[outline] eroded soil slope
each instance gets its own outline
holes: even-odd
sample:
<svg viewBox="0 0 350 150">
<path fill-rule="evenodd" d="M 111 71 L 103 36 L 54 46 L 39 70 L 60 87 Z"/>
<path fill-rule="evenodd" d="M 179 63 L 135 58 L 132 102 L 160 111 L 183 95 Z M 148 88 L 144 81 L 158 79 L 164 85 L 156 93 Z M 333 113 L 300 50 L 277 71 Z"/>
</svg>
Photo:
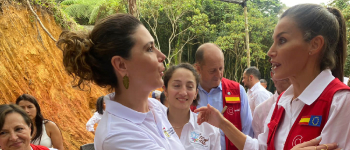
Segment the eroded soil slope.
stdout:
<svg viewBox="0 0 350 150">
<path fill-rule="evenodd" d="M 24 93 L 31 94 L 37 98 L 41 107 L 44 117 L 55 122 L 60 128 L 63 135 L 65 148 L 69 150 L 79 149 L 80 145 L 93 142 L 94 135 L 86 131 L 85 124 L 92 114 L 91 111 L 97 98 L 102 95 L 107 94 L 106 90 L 93 85 L 91 87 L 91 91 L 81 91 L 72 88 L 71 84 L 72 78 L 67 75 L 62 64 L 62 52 L 55 46 L 55 42 L 49 38 L 39 25 L 34 16 L 25 5 L 17 2 L 10 4 L 2 4 L 0 11 L 0 103 L 15 103 L 15 98 Z M 36 7 L 35 10 L 45 26 L 52 35 L 57 39 L 62 30 L 55 22 L 52 14 L 45 13 L 45 11 Z"/>
</svg>

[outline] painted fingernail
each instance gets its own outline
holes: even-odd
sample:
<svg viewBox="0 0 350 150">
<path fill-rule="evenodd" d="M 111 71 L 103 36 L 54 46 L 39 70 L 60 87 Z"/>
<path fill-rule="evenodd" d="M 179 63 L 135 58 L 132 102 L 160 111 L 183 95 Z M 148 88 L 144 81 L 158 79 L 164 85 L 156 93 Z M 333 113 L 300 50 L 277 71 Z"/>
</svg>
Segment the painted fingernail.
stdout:
<svg viewBox="0 0 350 150">
<path fill-rule="evenodd" d="M 320 140 L 321 138 L 321 136 L 318 136 L 316 139 L 316 140 Z"/>
</svg>

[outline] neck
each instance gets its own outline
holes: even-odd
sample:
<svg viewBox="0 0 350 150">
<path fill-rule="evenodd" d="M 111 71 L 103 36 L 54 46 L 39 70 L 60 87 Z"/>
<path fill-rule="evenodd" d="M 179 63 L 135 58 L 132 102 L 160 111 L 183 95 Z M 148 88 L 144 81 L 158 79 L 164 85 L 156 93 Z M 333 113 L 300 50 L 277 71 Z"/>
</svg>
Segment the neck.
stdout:
<svg viewBox="0 0 350 150">
<path fill-rule="evenodd" d="M 180 127 L 182 128 L 185 124 L 189 122 L 190 116 L 190 111 L 189 107 L 188 109 L 178 109 L 171 106 L 169 106 L 168 112 L 167 116 L 168 114 L 168 119 L 171 124 L 174 128 L 176 127 Z"/>
<path fill-rule="evenodd" d="M 121 87 L 120 85 L 121 89 L 117 91 L 116 89 L 115 94 L 115 96 L 114 101 L 115 101 L 125 106 L 138 112 L 145 113 L 149 111 L 148 102 L 148 96 L 151 91 L 146 91 L 139 88 L 133 88 L 129 87 L 129 89 L 125 89 L 122 85 Z"/>
<path fill-rule="evenodd" d="M 203 89 L 207 92 L 209 93 L 212 88 L 216 88 L 217 87 L 206 86 L 206 84 L 204 82 L 200 81 L 200 84 L 202 88 Z M 217 88 L 219 86 L 218 84 Z"/>
<path fill-rule="evenodd" d="M 253 86 L 254 87 L 255 84 L 259 82 L 260 81 L 255 81 L 253 80 L 250 88 L 249 88 L 250 90 Z"/>
<path fill-rule="evenodd" d="M 320 73 L 322 71 L 318 70 L 315 70 L 315 69 L 311 71 L 301 71 L 301 73 L 295 76 L 292 76 L 288 79 L 290 79 L 292 86 L 293 84 L 294 95 L 293 99 L 297 98 L 306 88 Z"/>
</svg>

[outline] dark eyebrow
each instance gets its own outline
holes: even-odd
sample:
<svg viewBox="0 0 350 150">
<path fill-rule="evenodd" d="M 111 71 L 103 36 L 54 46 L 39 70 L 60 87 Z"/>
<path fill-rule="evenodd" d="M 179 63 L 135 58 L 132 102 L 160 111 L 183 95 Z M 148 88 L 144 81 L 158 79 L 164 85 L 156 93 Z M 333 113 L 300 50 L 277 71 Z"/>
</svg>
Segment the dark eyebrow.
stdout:
<svg viewBox="0 0 350 150">
<path fill-rule="evenodd" d="M 150 46 L 148 45 L 154 45 L 154 41 L 151 41 L 146 44 L 145 45 L 143 48 L 143 49 L 147 49 L 146 48 Z"/>
<path fill-rule="evenodd" d="M 283 34 L 287 34 L 287 32 L 282 32 L 280 33 L 275 37 L 278 38 Z M 274 39 L 273 36 L 272 39 Z"/>
</svg>

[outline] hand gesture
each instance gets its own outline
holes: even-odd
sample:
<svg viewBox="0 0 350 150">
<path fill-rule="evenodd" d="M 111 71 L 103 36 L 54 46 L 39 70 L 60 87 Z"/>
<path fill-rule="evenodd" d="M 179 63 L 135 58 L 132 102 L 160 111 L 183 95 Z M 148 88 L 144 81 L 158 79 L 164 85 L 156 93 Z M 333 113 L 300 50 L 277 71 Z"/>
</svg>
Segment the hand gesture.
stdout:
<svg viewBox="0 0 350 150">
<path fill-rule="evenodd" d="M 199 112 L 197 120 L 197 122 L 199 125 L 203 123 L 204 122 L 206 122 L 216 127 L 220 128 L 219 125 L 223 122 L 224 122 L 226 118 L 224 118 L 220 112 L 209 104 L 205 107 L 206 106 L 194 110 L 195 113 Z"/>
<path fill-rule="evenodd" d="M 292 148 L 291 150 L 341 150 L 339 149 L 341 148 L 337 149 L 338 147 L 336 143 L 327 144 L 323 144 L 319 145 L 319 144 L 321 140 L 321 138 L 317 139 L 318 138 L 311 140 L 297 145 Z"/>
</svg>

